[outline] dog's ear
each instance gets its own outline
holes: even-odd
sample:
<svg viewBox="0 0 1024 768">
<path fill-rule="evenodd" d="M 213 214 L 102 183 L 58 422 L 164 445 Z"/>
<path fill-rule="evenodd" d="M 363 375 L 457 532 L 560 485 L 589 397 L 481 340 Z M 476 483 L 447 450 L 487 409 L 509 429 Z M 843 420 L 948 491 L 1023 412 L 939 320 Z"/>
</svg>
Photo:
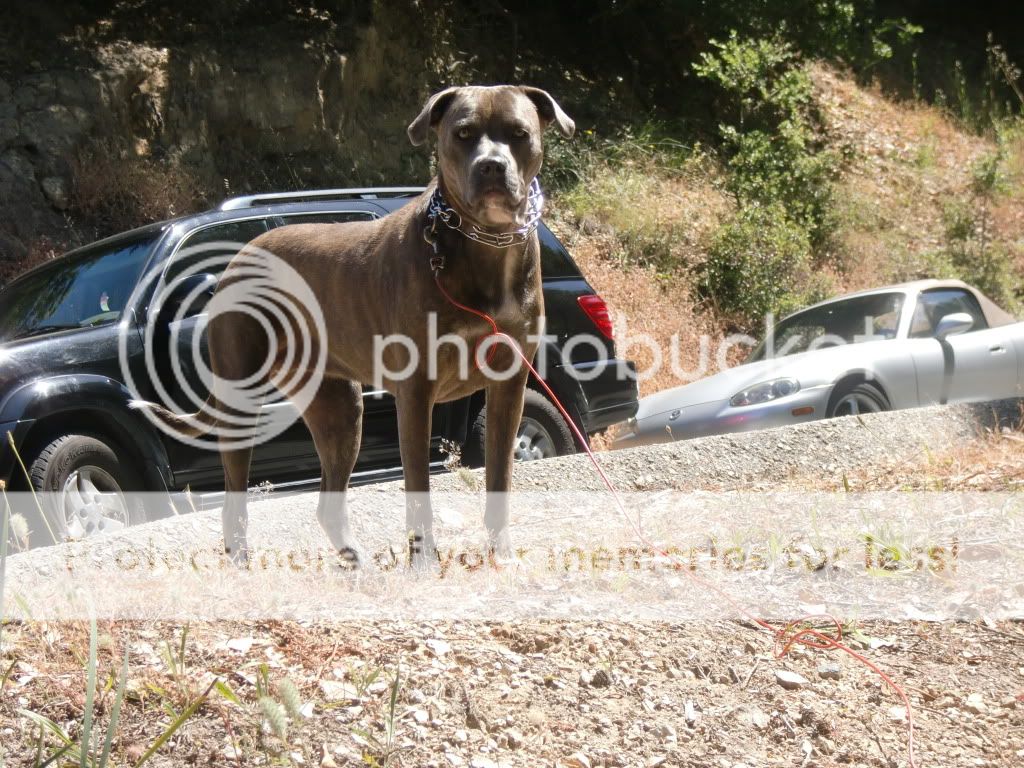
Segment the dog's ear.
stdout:
<svg viewBox="0 0 1024 768">
<path fill-rule="evenodd" d="M 553 123 L 564 137 L 569 138 L 574 134 L 575 128 L 574 121 L 565 113 L 554 99 L 545 91 L 538 88 L 523 86 L 521 90 L 534 104 L 545 128 Z"/>
<path fill-rule="evenodd" d="M 419 115 L 415 119 L 407 128 L 408 137 L 414 146 L 420 146 L 427 141 L 429 129 L 437 125 L 443 116 L 460 87 L 451 87 L 433 95 L 428 99 Z"/>
</svg>

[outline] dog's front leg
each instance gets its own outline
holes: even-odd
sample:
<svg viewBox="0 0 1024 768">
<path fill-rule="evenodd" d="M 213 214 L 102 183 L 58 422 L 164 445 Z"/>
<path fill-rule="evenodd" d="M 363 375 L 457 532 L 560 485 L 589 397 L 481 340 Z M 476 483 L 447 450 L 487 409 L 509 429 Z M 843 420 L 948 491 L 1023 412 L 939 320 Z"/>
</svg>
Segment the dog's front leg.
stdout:
<svg viewBox="0 0 1024 768">
<path fill-rule="evenodd" d="M 429 452 L 432 410 L 433 406 L 431 389 L 426 382 L 408 381 L 396 394 L 400 449 L 406 493 L 406 534 L 408 541 L 409 565 L 415 569 L 425 569 L 437 556 L 432 527 L 433 515 L 429 497 Z"/>
<path fill-rule="evenodd" d="M 507 381 L 493 381 L 486 389 L 486 425 L 485 466 L 487 497 L 484 521 L 487 531 L 491 550 L 500 557 L 511 557 L 512 551 L 509 527 L 510 511 L 509 491 L 511 484 L 513 457 L 513 447 L 522 415 L 527 372 L 523 371 Z"/>
</svg>

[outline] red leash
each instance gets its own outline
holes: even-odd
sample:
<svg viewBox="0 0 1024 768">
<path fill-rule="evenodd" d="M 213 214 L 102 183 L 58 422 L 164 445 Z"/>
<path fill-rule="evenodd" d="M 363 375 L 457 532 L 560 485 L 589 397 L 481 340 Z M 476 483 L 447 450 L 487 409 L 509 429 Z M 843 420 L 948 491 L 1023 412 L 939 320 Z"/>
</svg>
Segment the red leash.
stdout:
<svg viewBox="0 0 1024 768">
<path fill-rule="evenodd" d="M 742 616 L 774 636 L 774 656 L 780 659 L 787 655 L 794 645 L 800 644 L 806 647 L 825 650 L 834 649 L 844 652 L 876 673 L 898 696 L 906 709 L 908 728 L 908 756 L 910 768 L 917 768 L 913 708 L 904 689 L 874 663 L 842 642 L 842 624 L 832 615 L 808 615 L 788 623 L 782 627 L 777 627 L 751 613 L 718 587 L 692 572 L 674 556 L 654 546 L 646 537 L 637 523 L 628 513 L 618 493 L 592 451 L 585 437 L 560 401 L 548 385 L 540 376 L 519 346 L 510 336 L 499 329 L 496 322 L 487 314 L 456 301 L 441 284 L 439 270 L 434 270 L 435 282 L 440 292 L 450 304 L 483 320 L 490 325 L 492 332 L 478 342 L 476 348 L 492 335 L 506 341 L 515 352 L 558 409 L 588 456 L 596 471 L 611 494 L 620 513 L 627 520 L 641 542 L 659 556 L 675 561 L 681 571 L 696 584 L 720 597 Z M 812 627 L 797 628 L 811 620 L 834 625 L 834 636 Z M 490 363 L 491 355 L 496 349 L 495 344 L 488 352 L 486 362 Z"/>
</svg>

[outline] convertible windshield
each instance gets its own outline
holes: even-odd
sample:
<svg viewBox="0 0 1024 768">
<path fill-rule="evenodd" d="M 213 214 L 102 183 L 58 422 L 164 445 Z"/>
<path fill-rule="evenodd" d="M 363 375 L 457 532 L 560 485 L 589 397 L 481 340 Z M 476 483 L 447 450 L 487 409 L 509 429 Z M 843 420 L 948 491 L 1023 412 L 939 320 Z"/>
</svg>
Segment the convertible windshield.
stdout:
<svg viewBox="0 0 1024 768">
<path fill-rule="evenodd" d="M 77 328 L 109 323 L 117 321 L 143 269 L 156 236 L 148 235 L 142 238 L 86 249 L 61 259 L 16 281 L 0 293 L 0 340 L 7 340 L 71 328 Z"/>
<path fill-rule="evenodd" d="M 775 325 L 770 333 L 752 352 L 745 362 L 752 362 L 835 346 L 896 338 L 900 314 L 905 297 L 903 293 L 883 293 L 855 297 L 818 306 L 793 315 Z"/>
</svg>

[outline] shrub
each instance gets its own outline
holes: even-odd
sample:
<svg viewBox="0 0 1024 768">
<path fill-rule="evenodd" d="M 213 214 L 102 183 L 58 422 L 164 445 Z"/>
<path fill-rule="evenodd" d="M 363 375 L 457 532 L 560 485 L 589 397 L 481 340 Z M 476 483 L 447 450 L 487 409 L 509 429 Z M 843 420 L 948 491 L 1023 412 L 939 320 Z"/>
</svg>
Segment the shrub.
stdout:
<svg viewBox="0 0 1024 768">
<path fill-rule="evenodd" d="M 831 182 L 838 165 L 836 156 L 822 148 L 815 131 L 810 77 L 794 49 L 782 40 L 742 39 L 734 31 L 726 41 L 710 41 L 716 51 L 703 53 L 694 67 L 696 73 L 716 86 L 720 94 L 717 110 L 720 120 L 719 130 L 731 170 L 727 186 L 741 205 L 784 206 L 789 219 L 806 227 L 814 245 L 822 241 L 831 202 Z"/>
<path fill-rule="evenodd" d="M 822 285 L 811 287 L 811 248 L 806 229 L 789 218 L 781 205 L 764 206 L 754 205 L 740 209 L 731 220 L 720 228 L 701 269 L 699 288 L 705 297 L 710 299 L 720 313 L 740 328 L 751 329 L 760 324 L 762 318 L 769 313 L 781 315 L 796 309 L 827 289 Z"/>
<path fill-rule="evenodd" d="M 159 220 L 171 218 L 193 212 L 200 201 L 199 184 L 191 174 L 176 164 L 117 150 L 109 145 L 99 144 L 79 153 L 72 163 L 71 213 L 80 220 L 79 224 L 91 228 L 93 237 L 103 237 Z"/>
<path fill-rule="evenodd" d="M 645 126 L 637 130 L 624 129 L 607 139 L 588 136 L 586 151 L 574 156 L 575 163 L 568 162 L 569 155 L 562 155 L 558 172 L 576 180 L 558 196 L 559 205 L 584 230 L 609 236 L 609 256 L 624 267 L 652 267 L 661 275 L 668 276 L 691 267 L 698 261 L 706 233 L 717 227 L 719 212 L 728 204 L 716 188 L 718 170 L 699 146 L 687 147 L 674 140 L 665 138 L 660 127 Z M 545 180 L 551 177 L 545 165 Z"/>
</svg>

